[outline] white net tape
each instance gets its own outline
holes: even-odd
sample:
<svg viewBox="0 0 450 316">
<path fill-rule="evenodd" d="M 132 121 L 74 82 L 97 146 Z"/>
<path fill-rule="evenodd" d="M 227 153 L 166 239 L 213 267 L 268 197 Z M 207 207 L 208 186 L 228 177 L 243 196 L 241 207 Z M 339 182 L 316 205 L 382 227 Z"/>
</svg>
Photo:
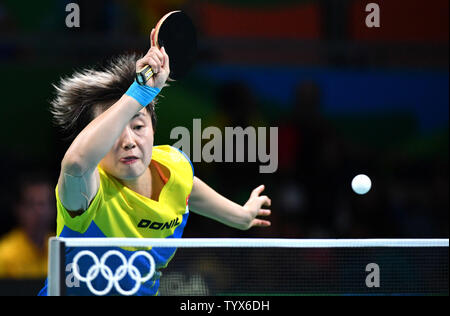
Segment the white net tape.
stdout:
<svg viewBox="0 0 450 316">
<path fill-rule="evenodd" d="M 449 247 L 449 239 L 280 239 L 258 238 L 192 238 L 172 239 L 150 238 L 59 238 L 64 241 L 67 247 L 80 247 L 84 246 L 95 247 L 174 247 L 194 248 L 223 247 L 260 247 L 264 248 L 269 247 L 280 248 L 333 248 L 372 247 Z"/>
</svg>

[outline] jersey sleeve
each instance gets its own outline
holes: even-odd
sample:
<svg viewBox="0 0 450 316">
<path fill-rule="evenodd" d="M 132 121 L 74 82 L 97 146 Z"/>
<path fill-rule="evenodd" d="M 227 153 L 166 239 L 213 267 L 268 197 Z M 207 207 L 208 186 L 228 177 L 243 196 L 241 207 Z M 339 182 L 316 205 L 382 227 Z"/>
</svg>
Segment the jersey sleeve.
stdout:
<svg viewBox="0 0 450 316">
<path fill-rule="evenodd" d="M 77 232 L 84 233 L 88 228 L 90 224 L 94 218 L 96 213 L 100 208 L 103 202 L 103 187 L 101 180 L 97 193 L 86 211 L 77 216 L 73 217 L 68 212 L 63 205 L 60 199 L 57 186 L 55 190 L 57 206 L 57 213 L 58 221 L 57 234 L 60 234 L 64 226 L 66 226 L 72 230 Z"/>
<path fill-rule="evenodd" d="M 190 165 L 192 172 L 192 179 L 194 178 L 195 174 L 193 165 L 190 159 L 183 151 L 176 147 L 171 146 L 172 148 L 176 150 L 180 153 L 182 154 L 182 155 Z"/>
</svg>

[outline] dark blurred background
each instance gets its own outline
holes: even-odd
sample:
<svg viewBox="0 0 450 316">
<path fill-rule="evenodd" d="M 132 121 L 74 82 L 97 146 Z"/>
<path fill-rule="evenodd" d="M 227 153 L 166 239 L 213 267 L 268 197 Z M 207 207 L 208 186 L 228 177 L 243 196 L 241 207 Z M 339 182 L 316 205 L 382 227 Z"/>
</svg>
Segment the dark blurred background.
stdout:
<svg viewBox="0 0 450 316">
<path fill-rule="evenodd" d="M 149 32 L 161 16 L 170 10 L 183 9 L 193 18 L 199 32 L 199 51 L 197 63 L 187 77 L 166 89 L 157 109 L 158 123 L 155 144 L 174 144 L 169 135 L 174 127 L 183 126 L 192 131 L 194 118 L 202 118 L 202 126 L 278 127 L 278 170 L 271 174 L 259 174 L 259 163 L 194 163 L 195 174 L 225 196 L 239 203 L 245 203 L 252 189 L 263 182 L 272 201 L 272 227 L 238 231 L 191 213 L 184 237 L 370 238 L 448 238 L 449 69 L 448 56 L 449 22 L 449 0 L 370 1 L 354 0 L 282 0 L 278 1 L 256 0 L 242 2 L 235 0 L 193 1 L 183 0 L 157 1 L 134 0 L 130 1 L 71 1 L 45 0 L 24 3 L 11 0 L 1 0 L 0 5 L 0 57 L 2 104 L 0 111 L 2 143 L 0 158 L 0 200 L 3 204 L 0 215 L 0 235 L 6 234 L 19 225 L 14 206 L 18 198 L 15 178 L 33 171 L 46 172 L 56 184 L 61 159 L 69 145 L 52 125 L 48 105 L 53 93 L 52 86 L 60 77 L 125 52 L 145 52 L 149 47 Z M 365 195 L 359 196 L 352 191 L 350 184 L 353 177 L 361 172 L 372 179 L 372 189 Z M 365 6 L 375 1 L 381 9 L 381 28 L 367 28 Z M 80 28 L 68 28 L 65 23 L 66 5 L 71 2 L 80 6 Z"/>
</svg>

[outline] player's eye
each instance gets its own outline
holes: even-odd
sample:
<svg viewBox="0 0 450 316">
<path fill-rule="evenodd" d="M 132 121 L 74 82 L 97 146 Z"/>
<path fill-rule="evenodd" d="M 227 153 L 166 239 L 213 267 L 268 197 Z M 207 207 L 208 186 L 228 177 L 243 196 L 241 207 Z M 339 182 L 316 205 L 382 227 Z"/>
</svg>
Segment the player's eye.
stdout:
<svg viewBox="0 0 450 316">
<path fill-rule="evenodd" d="M 140 130 L 145 126 L 143 125 L 136 125 L 136 127 L 135 125 L 133 129 L 136 130 Z"/>
</svg>

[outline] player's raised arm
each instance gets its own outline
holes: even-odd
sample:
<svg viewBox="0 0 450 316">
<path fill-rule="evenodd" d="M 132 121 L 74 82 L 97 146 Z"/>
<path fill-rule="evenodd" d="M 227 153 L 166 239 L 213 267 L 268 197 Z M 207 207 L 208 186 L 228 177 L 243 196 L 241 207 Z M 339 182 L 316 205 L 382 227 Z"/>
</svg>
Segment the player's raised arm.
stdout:
<svg viewBox="0 0 450 316">
<path fill-rule="evenodd" d="M 105 111 L 97 115 L 76 137 L 65 154 L 61 164 L 61 171 L 58 182 L 58 192 L 62 203 L 67 210 L 80 211 L 86 210 L 98 190 L 99 180 L 97 165 L 110 150 L 122 134 L 127 126 L 137 113 L 150 103 L 163 87 L 170 73 L 169 64 L 169 59 L 163 48 L 151 47 L 147 54 L 141 59 L 136 62 L 136 68 L 140 68 L 144 65 L 150 65 L 155 71 L 155 75 L 143 86 L 133 83 L 125 94 Z"/>
<path fill-rule="evenodd" d="M 242 206 L 226 198 L 215 191 L 205 183 L 195 176 L 192 192 L 189 199 L 189 208 L 194 212 L 220 222 L 224 224 L 238 229 L 245 230 L 255 226 L 266 227 L 271 225 L 270 221 L 257 218 L 259 216 L 269 216 L 271 212 L 269 209 L 264 209 L 263 206 L 270 206 L 271 202 L 270 198 L 264 195 L 260 195 L 264 189 L 264 184 L 253 190 L 248 201 Z"/>
</svg>

